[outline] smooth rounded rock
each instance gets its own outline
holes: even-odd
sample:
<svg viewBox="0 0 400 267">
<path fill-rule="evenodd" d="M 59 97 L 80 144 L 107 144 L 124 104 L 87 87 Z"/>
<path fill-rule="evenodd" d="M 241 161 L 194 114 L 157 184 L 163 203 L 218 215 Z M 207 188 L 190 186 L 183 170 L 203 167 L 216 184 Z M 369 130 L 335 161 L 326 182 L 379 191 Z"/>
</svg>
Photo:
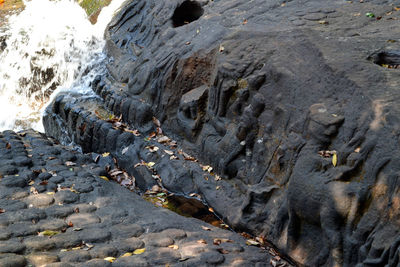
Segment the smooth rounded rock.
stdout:
<svg viewBox="0 0 400 267">
<path fill-rule="evenodd" d="M 71 191 L 69 190 L 64 190 L 57 192 L 54 196 L 55 200 L 57 204 L 64 204 L 73 203 L 79 200 L 79 194 Z"/>
<path fill-rule="evenodd" d="M 45 194 L 35 194 L 37 195 L 32 195 L 27 198 L 25 200 L 28 205 L 33 205 L 33 207 L 42 208 L 40 207 L 45 207 L 49 206 L 54 203 L 54 199 L 53 195 Z"/>
<path fill-rule="evenodd" d="M 27 262 L 24 256 L 13 254 L 5 254 L 1 255 L 0 253 L 0 266 L 5 267 L 25 267 Z"/>
<path fill-rule="evenodd" d="M 5 242 L 1 242 L 0 245 L 0 253 L 22 253 L 26 246 L 23 244 L 19 242 L 13 241 L 9 241 Z"/>
<path fill-rule="evenodd" d="M 0 184 L 1 184 L 8 187 L 21 187 L 21 188 L 26 186 L 28 181 L 27 180 L 26 178 L 18 176 L 7 176 L 9 177 L 4 177 L 4 178 L 0 180 Z M 1 169 L 0 172 L 1 174 Z"/>
<path fill-rule="evenodd" d="M 39 179 L 43 181 L 44 180 L 49 180 L 53 175 L 51 173 L 45 172 L 43 172 L 39 174 L 38 177 Z"/>
<path fill-rule="evenodd" d="M 59 257 L 57 255 L 49 253 L 34 253 L 27 256 L 28 262 L 34 265 L 35 266 L 40 266 L 51 263 L 57 262 L 59 261 Z"/>
<path fill-rule="evenodd" d="M 92 226 L 95 224 L 100 223 L 100 218 L 97 216 L 93 214 L 87 213 L 74 213 L 76 214 L 69 215 L 66 220 L 73 223 L 75 227 L 79 227 L 83 228 L 87 226 Z"/>
</svg>

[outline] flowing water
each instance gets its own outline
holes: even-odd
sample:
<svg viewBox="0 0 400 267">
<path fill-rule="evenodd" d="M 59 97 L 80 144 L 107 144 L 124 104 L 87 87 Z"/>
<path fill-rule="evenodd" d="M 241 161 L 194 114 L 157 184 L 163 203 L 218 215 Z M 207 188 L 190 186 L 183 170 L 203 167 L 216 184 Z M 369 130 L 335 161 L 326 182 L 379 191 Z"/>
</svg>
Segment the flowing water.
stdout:
<svg viewBox="0 0 400 267">
<path fill-rule="evenodd" d="M 33 0 L 24 2 L 25 7 L 21 12 L 5 17 L 0 17 L 0 64 L 0 131 L 8 129 L 18 130 L 32 128 L 43 132 L 41 117 L 46 106 L 57 93 L 63 91 L 75 91 L 89 95 L 93 94 L 89 84 L 95 76 L 105 71 L 105 57 L 103 50 L 105 43 L 103 37 L 105 28 L 115 12 L 122 4 L 124 0 L 113 0 L 109 6 L 103 8 L 95 25 L 91 24 L 84 10 L 73 0 Z"/>
</svg>

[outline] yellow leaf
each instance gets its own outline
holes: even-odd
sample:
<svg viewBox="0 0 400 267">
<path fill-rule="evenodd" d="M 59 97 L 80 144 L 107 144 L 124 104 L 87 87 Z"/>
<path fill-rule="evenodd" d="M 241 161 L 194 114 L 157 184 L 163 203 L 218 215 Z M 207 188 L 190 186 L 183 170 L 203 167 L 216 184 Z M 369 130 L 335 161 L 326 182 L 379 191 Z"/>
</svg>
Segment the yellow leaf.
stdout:
<svg viewBox="0 0 400 267">
<path fill-rule="evenodd" d="M 332 162 L 333 166 L 335 166 L 336 168 L 337 162 L 337 155 L 338 154 L 334 153 L 332 158 Z"/>
<path fill-rule="evenodd" d="M 54 192 L 47 192 L 46 194 L 50 195 L 54 195 L 56 193 Z"/>
<path fill-rule="evenodd" d="M 179 246 L 177 245 L 170 245 L 167 247 L 174 249 L 175 250 L 179 249 Z"/>
<path fill-rule="evenodd" d="M 79 192 L 73 188 L 70 188 L 70 191 L 74 193 L 79 194 Z"/>
<path fill-rule="evenodd" d="M 144 253 L 146 249 L 144 248 L 140 249 L 136 249 L 133 253 L 133 254 L 138 255 Z"/>
<path fill-rule="evenodd" d="M 116 260 L 116 258 L 114 257 L 107 257 L 103 259 L 105 260 L 112 263 L 112 262 Z"/>
<path fill-rule="evenodd" d="M 120 257 L 128 257 L 133 255 L 133 253 L 128 252 L 124 254 Z"/>
<path fill-rule="evenodd" d="M 252 246 L 250 245 L 256 246 L 260 245 L 260 243 L 254 240 L 250 239 L 248 240 L 246 240 L 246 244 L 250 246 Z"/>
<path fill-rule="evenodd" d="M 108 152 L 106 152 L 101 155 L 104 157 L 106 157 L 110 155 L 110 153 Z"/>
<path fill-rule="evenodd" d="M 53 236 L 57 234 L 59 234 L 59 232 L 54 231 L 50 230 L 46 230 L 44 231 L 39 233 L 38 235 L 41 236 Z"/>
<path fill-rule="evenodd" d="M 110 180 L 105 176 L 100 176 L 100 178 L 105 180 L 108 181 Z"/>
<path fill-rule="evenodd" d="M 154 162 L 150 162 L 146 164 L 148 165 L 147 166 L 151 168 L 152 167 L 156 164 Z"/>
</svg>

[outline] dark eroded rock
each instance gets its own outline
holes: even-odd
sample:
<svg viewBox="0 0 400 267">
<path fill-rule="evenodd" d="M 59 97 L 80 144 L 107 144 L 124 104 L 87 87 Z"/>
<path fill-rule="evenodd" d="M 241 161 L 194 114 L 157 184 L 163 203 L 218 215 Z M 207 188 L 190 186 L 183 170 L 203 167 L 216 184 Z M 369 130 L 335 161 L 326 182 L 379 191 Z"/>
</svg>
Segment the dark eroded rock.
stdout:
<svg viewBox="0 0 400 267">
<path fill-rule="evenodd" d="M 398 103 L 400 71 L 381 66 L 397 63 L 397 50 L 389 40 L 398 35 L 398 29 L 393 28 L 392 9 L 388 2 L 369 1 L 359 2 L 296 1 L 282 2 L 258 0 L 206 1 L 179 1 L 140 0 L 127 2 L 106 29 L 107 52 L 112 61 L 107 62 L 108 74 L 92 81 L 93 89 L 104 101 L 71 94 L 60 94 L 47 109 L 44 122 L 47 133 L 62 140 L 74 141 L 86 152 L 111 152 L 120 166 L 134 176 L 139 187 L 147 189 L 161 179 L 165 187 L 176 192 L 200 194 L 233 228 L 264 236 L 299 263 L 314 266 L 397 265 L 399 255 L 399 161 L 400 107 Z M 139 130 L 141 137 L 125 131 L 94 115 L 99 110 L 111 112 L 130 128 Z M 158 129 L 153 116 L 159 120 L 164 134 L 177 141 L 186 154 L 154 138 L 145 138 Z M 203 165 L 210 165 L 218 176 L 205 172 L 199 164 L 187 160 L 189 154 L 198 158 Z M 210 264 L 224 262 L 224 255 L 208 252 Z M 372 10 L 383 17 L 379 21 L 362 15 Z M 160 260 L 151 263 L 161 264 L 174 255 L 160 254 Z M 152 169 L 144 165 L 134 168 L 140 161 L 156 163 Z M 255 264 L 260 261 L 259 254 L 244 259 Z M 149 144 L 161 148 L 154 153 L 148 151 Z M 65 178 L 74 176 L 66 170 L 61 173 Z M 76 160 L 69 153 L 63 159 Z M 164 151 L 173 151 L 174 159 Z M 192 251 L 186 251 L 187 255 L 198 255 Z"/>
</svg>

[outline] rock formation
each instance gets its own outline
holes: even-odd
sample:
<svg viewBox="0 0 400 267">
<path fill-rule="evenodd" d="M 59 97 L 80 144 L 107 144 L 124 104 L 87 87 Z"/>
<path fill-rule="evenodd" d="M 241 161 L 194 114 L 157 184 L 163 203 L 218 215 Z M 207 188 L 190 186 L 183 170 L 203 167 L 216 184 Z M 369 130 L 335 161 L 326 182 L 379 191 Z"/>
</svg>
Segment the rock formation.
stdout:
<svg viewBox="0 0 400 267">
<path fill-rule="evenodd" d="M 234 0 L 228 1 L 136 0 L 127 2 L 109 25 L 106 32 L 109 73 L 93 81 L 93 89 L 103 99 L 64 95 L 58 96 L 49 108 L 44 120 L 47 134 L 80 144 L 84 151 L 111 152 L 125 169 L 134 175 L 143 189 L 157 182 L 148 170 L 134 167 L 140 160 L 156 162 L 154 169 L 165 187 L 174 192 L 200 194 L 233 228 L 264 236 L 298 263 L 311 266 L 395 266 L 399 264 L 400 226 L 399 160 L 400 108 L 398 103 L 400 75 L 398 65 L 400 61 L 398 39 L 399 29 L 394 26 L 400 14 L 393 1 L 296 1 Z M 223 179 L 205 179 L 204 172 L 197 163 L 186 161 L 183 166 L 165 156 L 165 152 L 147 153 L 145 147 L 150 143 L 142 138 L 157 129 L 153 117 L 160 121 L 163 133 L 176 140 L 185 152 L 198 158 L 203 165 L 209 164 Z M 142 133 L 140 138 L 98 118 L 94 112 L 101 107 L 121 117 L 123 122 Z"/>
</svg>

